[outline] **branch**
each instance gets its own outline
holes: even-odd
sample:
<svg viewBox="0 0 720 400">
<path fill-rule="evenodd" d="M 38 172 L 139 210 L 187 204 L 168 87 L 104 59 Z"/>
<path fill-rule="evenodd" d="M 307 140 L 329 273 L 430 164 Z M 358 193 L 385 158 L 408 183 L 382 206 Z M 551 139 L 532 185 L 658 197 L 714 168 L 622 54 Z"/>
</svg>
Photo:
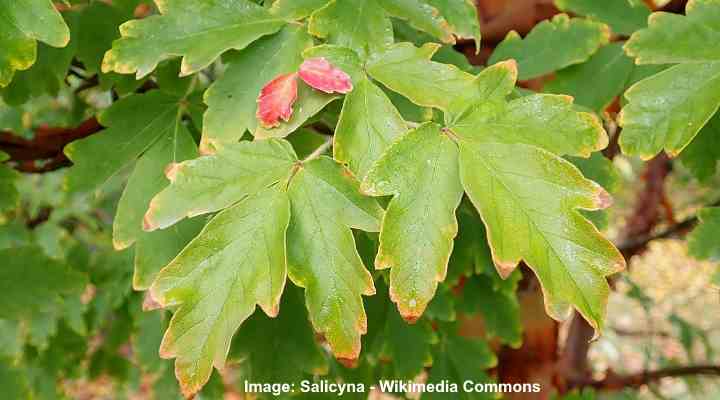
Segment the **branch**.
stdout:
<svg viewBox="0 0 720 400">
<path fill-rule="evenodd" d="M 689 376 L 701 375 L 712 376 L 720 376 L 720 365 L 697 365 L 693 366 L 672 367 L 653 371 L 644 371 L 639 373 L 626 375 L 618 375 L 610 372 L 607 377 L 601 380 L 590 380 L 585 382 L 582 386 L 595 388 L 601 390 L 605 390 L 609 391 L 616 390 L 622 390 L 628 388 L 637 388 L 665 378 Z"/>
<path fill-rule="evenodd" d="M 617 246 L 620 251 L 624 254 L 635 254 L 641 249 L 645 248 L 650 242 L 656 240 L 682 236 L 691 231 L 693 227 L 697 224 L 699 220 L 697 214 L 682 221 L 673 224 L 669 226 L 664 230 L 660 232 L 632 238 Z M 720 206 L 720 199 L 714 202 L 706 205 L 703 207 L 715 207 Z"/>
<path fill-rule="evenodd" d="M 35 129 L 35 136 L 31 139 L 26 139 L 7 131 L 0 131 L 0 151 L 7 153 L 10 157 L 9 162 L 15 162 L 15 169 L 23 172 L 38 173 L 52 171 L 71 164 L 64 154 L 63 149 L 67 144 L 79 139 L 84 138 L 104 129 L 94 117 L 73 128 L 41 127 Z M 39 166 L 38 161 L 42 162 Z"/>
</svg>

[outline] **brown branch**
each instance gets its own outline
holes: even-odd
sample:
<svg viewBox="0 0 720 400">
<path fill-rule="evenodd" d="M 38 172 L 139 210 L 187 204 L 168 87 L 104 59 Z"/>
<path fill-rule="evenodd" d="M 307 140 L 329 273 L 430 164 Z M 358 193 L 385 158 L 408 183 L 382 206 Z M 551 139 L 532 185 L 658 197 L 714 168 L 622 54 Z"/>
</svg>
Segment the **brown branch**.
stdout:
<svg viewBox="0 0 720 400">
<path fill-rule="evenodd" d="M 94 117 L 85 121 L 78 126 L 73 128 L 39 127 L 35 129 L 35 136 L 31 139 L 26 139 L 7 131 L 0 131 L 0 151 L 7 153 L 10 157 L 9 162 L 13 163 L 16 169 L 23 172 L 38 173 L 52 171 L 71 164 L 64 154 L 63 149 L 67 144 L 98 132 L 104 129 Z"/>
<path fill-rule="evenodd" d="M 604 390 L 608 391 L 621 390 L 628 388 L 637 388 L 660 380 L 666 378 L 703 375 L 708 376 L 716 376 L 720 377 L 720 365 L 696 365 L 694 366 L 671 367 L 652 371 L 645 371 L 638 373 L 626 375 L 620 375 L 610 372 L 604 379 L 598 380 L 588 380 L 581 386 L 588 387 L 592 387 L 599 390 Z"/>
<path fill-rule="evenodd" d="M 699 220 L 696 214 L 693 216 L 670 225 L 665 229 L 657 233 L 648 234 L 633 238 L 630 239 L 618 245 L 618 249 L 624 254 L 636 254 L 640 249 L 644 249 L 649 243 L 655 240 L 677 237 L 681 237 L 690 232 Z M 703 207 L 715 207 L 720 206 L 720 200 L 715 201 Z"/>
</svg>

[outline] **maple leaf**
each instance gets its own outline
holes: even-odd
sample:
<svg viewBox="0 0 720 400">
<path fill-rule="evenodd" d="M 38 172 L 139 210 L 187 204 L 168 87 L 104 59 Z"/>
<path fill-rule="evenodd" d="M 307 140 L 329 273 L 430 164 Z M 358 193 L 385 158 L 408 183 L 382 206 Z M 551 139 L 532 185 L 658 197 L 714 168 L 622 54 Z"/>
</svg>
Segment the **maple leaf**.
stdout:
<svg viewBox="0 0 720 400">
<path fill-rule="evenodd" d="M 375 262 L 377 269 L 390 268 L 390 297 L 396 303 L 403 318 L 410 321 L 417 320 L 433 297 L 438 283 L 445 278 L 447 265 L 453 246 L 453 241 L 458 229 L 455 214 L 463 193 L 458 170 L 458 149 L 449 137 L 443 134 L 438 124 L 426 123 L 404 135 L 389 147 L 368 173 L 362 185 L 363 193 L 375 196 L 394 195 L 383 218 L 379 249 Z"/>
<path fill-rule="evenodd" d="M 195 393 L 208 381 L 213 366 L 222 368 L 229 350 L 232 337 L 240 325 L 254 311 L 256 303 L 270 316 L 277 315 L 281 295 L 286 279 L 285 233 L 289 219 L 289 200 L 284 190 L 276 186 L 249 197 L 214 216 L 200 234 L 167 266 L 161 270 L 150 290 L 154 298 L 163 306 L 179 306 L 171 321 L 159 351 L 163 358 L 176 357 L 176 374 L 186 396 Z"/>
<path fill-rule="evenodd" d="M 541 22 L 530 31 L 525 38 L 521 38 L 517 32 L 511 31 L 506 37 L 495 49 L 487 63 L 492 64 L 509 59 L 517 61 L 520 81 L 537 77 L 571 65 L 583 62 L 589 58 L 601 46 L 608 43 L 610 35 L 609 29 L 606 25 L 582 18 L 570 18 L 564 14 L 555 15 L 551 20 Z"/>
<path fill-rule="evenodd" d="M 293 112 L 293 105 L 297 98 L 297 73 L 290 73 L 281 75 L 267 83 L 261 90 L 257 100 L 257 117 L 264 126 L 270 128 L 280 125 L 280 119 L 286 122 L 289 120 Z"/>
<path fill-rule="evenodd" d="M 263 191 L 287 189 L 291 213 L 287 236 L 287 251 L 288 273 L 293 282 L 306 289 L 306 300 L 313 326 L 326 337 L 336 357 L 343 359 L 356 359 L 360 349 L 360 337 L 367 329 L 361 295 L 374 293 L 373 280 L 357 254 L 351 228 L 377 232 L 383 210 L 375 201 L 360 194 L 358 181 L 348 171 L 331 159 L 324 157 L 299 163 L 288 141 L 276 139 L 252 142 L 228 143 L 216 149 L 217 153 L 176 164 L 169 174 L 171 184 L 152 200 L 145 219 L 148 230 L 169 226 L 184 217 L 222 210 L 213 221 L 233 209 L 229 207 L 239 201 L 237 208 Z M 194 376 L 192 366 L 183 360 L 199 360 L 202 356 L 194 345 L 177 364 L 179 379 L 189 391 L 196 390 L 209 375 L 209 361 L 203 357 L 202 375 Z M 236 232 L 245 232 L 243 228 L 217 222 L 224 233 L 217 233 L 208 226 L 195 240 L 199 250 L 190 250 L 195 242 L 191 242 L 171 264 L 179 262 L 184 252 L 187 257 L 194 257 L 209 246 L 204 240 L 228 240 Z M 263 236 L 255 235 L 249 239 L 239 241 L 238 245 L 273 251 L 285 246 L 285 241 L 271 245 L 257 244 Z M 189 288 L 178 292 L 183 301 L 192 301 L 184 294 L 206 287 L 200 282 L 180 281 Z M 175 273 L 161 271 L 153 286 L 159 285 L 164 278 L 175 279 Z M 198 341 L 220 334 L 215 330 L 208 330 L 197 336 Z M 184 347 L 168 344 L 168 355 L 177 353 Z M 253 210 L 261 207 L 262 201 L 253 201 Z M 186 328 L 178 327 L 177 331 L 184 332 Z M 225 262 L 222 256 L 217 262 Z M 275 189 L 265 189 L 274 185 Z M 270 224 L 277 229 L 278 224 Z"/>
<path fill-rule="evenodd" d="M 350 77 L 342 70 L 333 66 L 323 57 L 307 59 L 300 65 L 298 74 L 303 81 L 313 88 L 328 93 L 347 93 L 351 91 L 353 87 Z"/>
<path fill-rule="evenodd" d="M 357 251 L 351 228 L 374 232 L 378 231 L 383 210 L 374 199 L 362 196 L 359 190 L 359 183 L 350 173 L 330 158 L 321 157 L 303 164 L 291 181 L 288 190 L 291 202 L 291 218 L 288 230 L 288 256 L 289 276 L 295 284 L 306 289 L 306 303 L 310 313 L 310 318 L 316 330 L 325 336 L 335 356 L 340 359 L 353 360 L 358 358 L 360 351 L 360 337 L 368 328 L 361 295 L 371 295 L 375 293 L 372 277 L 363 264 Z"/>
<path fill-rule="evenodd" d="M 393 195 L 382 224 L 376 267 L 390 266 L 390 292 L 402 315 L 411 320 L 417 319 L 433 296 L 438 282 L 444 279 L 457 227 L 455 211 L 465 190 L 482 216 L 488 231 L 494 262 L 501 275 L 508 276 L 522 258 L 534 269 L 543 287 L 548 313 L 555 318 L 563 319 L 573 305 L 598 331 L 602 330 L 604 309 L 609 290 L 605 277 L 624 268 L 624 258 L 576 209 L 597 209 L 609 206 L 609 195 L 598 185 L 583 178 L 579 170 L 557 155 L 587 155 L 607 146 L 607 137 L 597 117 L 573 110 L 570 99 L 564 96 L 534 95 L 508 101 L 504 98 L 512 91 L 517 74 L 513 61 L 490 66 L 476 76 L 452 71 L 449 81 L 470 94 L 428 99 L 418 93 L 438 83 L 424 83 L 418 78 L 415 87 L 388 75 L 383 83 L 419 104 L 444 109 L 447 126 L 424 124 L 404 135 L 386 150 L 364 179 L 362 189 L 370 195 Z M 425 70 L 430 78 L 443 69 L 423 56 L 423 50 L 403 43 L 390 50 L 391 56 L 369 73 L 375 77 L 382 76 L 399 60 L 410 61 L 411 76 L 421 76 Z M 527 240 L 507 240 L 509 232 L 526 236 Z"/>
<path fill-rule="evenodd" d="M 262 36 L 276 32 L 285 24 L 283 20 L 274 16 L 262 7 L 247 0 L 236 0 L 231 2 L 216 0 L 177 0 L 163 1 L 155 0 L 161 14 L 138 20 L 129 21 L 120 26 L 121 38 L 115 41 L 112 48 L 105 55 L 102 67 L 103 72 L 135 73 L 138 79 L 144 77 L 154 70 L 160 61 L 176 56 L 183 56 L 180 75 L 188 75 L 203 69 L 215 60 L 223 52 L 230 49 L 240 50 Z"/>
<path fill-rule="evenodd" d="M 67 45 L 70 39 L 70 32 L 68 27 L 60 14 L 55 8 L 51 0 L 35 0 L 30 2 L 22 3 L 11 1 L 4 1 L 0 3 L 0 46 L 3 50 L 0 56 L 0 87 L 7 86 L 11 81 L 16 70 L 25 70 L 35 63 L 37 48 L 37 40 L 54 47 L 63 47 Z"/>
<path fill-rule="evenodd" d="M 537 275 L 542 285 L 548 314 L 557 319 L 567 318 L 571 304 L 580 312 L 597 331 L 602 330 L 606 303 L 609 289 L 605 276 L 623 270 L 625 263 L 618 250 L 599 233 L 595 227 L 574 209 L 580 208 L 590 210 L 606 208 L 609 204 L 609 196 L 600 186 L 584 178 L 574 166 L 549 152 L 523 144 L 483 143 L 463 140 L 460 144 L 460 166 L 464 188 L 486 224 L 494 262 L 502 276 L 507 276 L 522 258 Z M 510 231 L 513 238 L 507 238 Z"/>
<path fill-rule="evenodd" d="M 617 121 L 624 128 L 619 143 L 624 153 L 650 159 L 662 150 L 675 157 L 690 143 L 720 107 L 720 51 L 717 46 L 707 46 L 706 43 L 719 40 L 720 3 L 716 0 L 692 0 L 687 3 L 685 16 L 662 12 L 654 13 L 649 19 L 649 26 L 645 29 L 635 32 L 625 46 L 628 55 L 635 57 L 637 64 L 679 64 L 638 82 L 625 93 L 628 103 L 623 109 Z M 674 46 L 667 46 L 669 38 L 673 38 Z"/>
</svg>

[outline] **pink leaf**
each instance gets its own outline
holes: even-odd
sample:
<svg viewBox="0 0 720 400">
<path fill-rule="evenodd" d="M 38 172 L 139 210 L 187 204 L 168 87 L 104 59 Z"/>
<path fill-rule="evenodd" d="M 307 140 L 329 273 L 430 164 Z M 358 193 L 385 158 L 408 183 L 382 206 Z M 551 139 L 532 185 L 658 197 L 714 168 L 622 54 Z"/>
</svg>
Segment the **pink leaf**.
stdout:
<svg viewBox="0 0 720 400">
<path fill-rule="evenodd" d="M 347 93 L 351 91 L 353 87 L 349 75 L 331 64 L 324 58 L 320 57 L 306 60 L 302 63 L 299 70 L 299 74 L 302 80 L 315 89 L 328 93 Z"/>
<path fill-rule="evenodd" d="M 265 85 L 261 90 L 257 100 L 258 106 L 256 114 L 262 125 L 267 128 L 277 127 L 280 123 L 280 119 L 287 122 L 290 118 L 293 111 L 292 107 L 297 97 L 297 73 L 288 73 L 277 77 Z"/>
</svg>

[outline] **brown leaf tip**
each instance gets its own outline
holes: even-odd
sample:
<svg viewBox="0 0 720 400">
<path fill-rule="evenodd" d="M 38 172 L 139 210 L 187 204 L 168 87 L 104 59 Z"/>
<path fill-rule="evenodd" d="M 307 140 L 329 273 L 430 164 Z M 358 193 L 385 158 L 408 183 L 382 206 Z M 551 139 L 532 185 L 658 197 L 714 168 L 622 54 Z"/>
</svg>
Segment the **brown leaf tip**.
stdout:
<svg viewBox="0 0 720 400">
<path fill-rule="evenodd" d="M 174 182 L 177 175 L 177 174 L 181 168 L 182 164 L 178 163 L 171 163 L 166 166 L 164 173 L 168 180 L 172 182 Z"/>
<path fill-rule="evenodd" d="M 358 358 L 348 358 L 338 357 L 337 360 L 338 362 L 347 368 L 355 369 L 358 365 Z"/>
<path fill-rule="evenodd" d="M 607 208 L 611 206 L 613 202 L 611 195 L 603 188 L 599 188 L 595 193 L 595 197 L 594 201 L 598 209 L 603 209 Z"/>
<path fill-rule="evenodd" d="M 514 262 L 508 262 L 495 260 L 495 265 L 498 272 L 502 279 L 507 279 L 510 275 L 515 269 L 518 263 Z"/>
<path fill-rule="evenodd" d="M 143 220 L 143 230 L 148 232 L 151 231 L 155 230 L 157 227 L 153 221 L 152 222 L 152 218 L 150 215 L 150 211 L 149 211 L 144 215 Z"/>
<path fill-rule="evenodd" d="M 154 297 L 150 292 L 146 292 L 146 293 L 143 300 L 142 309 L 144 311 L 149 311 L 156 310 L 162 308 L 162 306 L 159 302 L 158 303 Z"/>
</svg>

